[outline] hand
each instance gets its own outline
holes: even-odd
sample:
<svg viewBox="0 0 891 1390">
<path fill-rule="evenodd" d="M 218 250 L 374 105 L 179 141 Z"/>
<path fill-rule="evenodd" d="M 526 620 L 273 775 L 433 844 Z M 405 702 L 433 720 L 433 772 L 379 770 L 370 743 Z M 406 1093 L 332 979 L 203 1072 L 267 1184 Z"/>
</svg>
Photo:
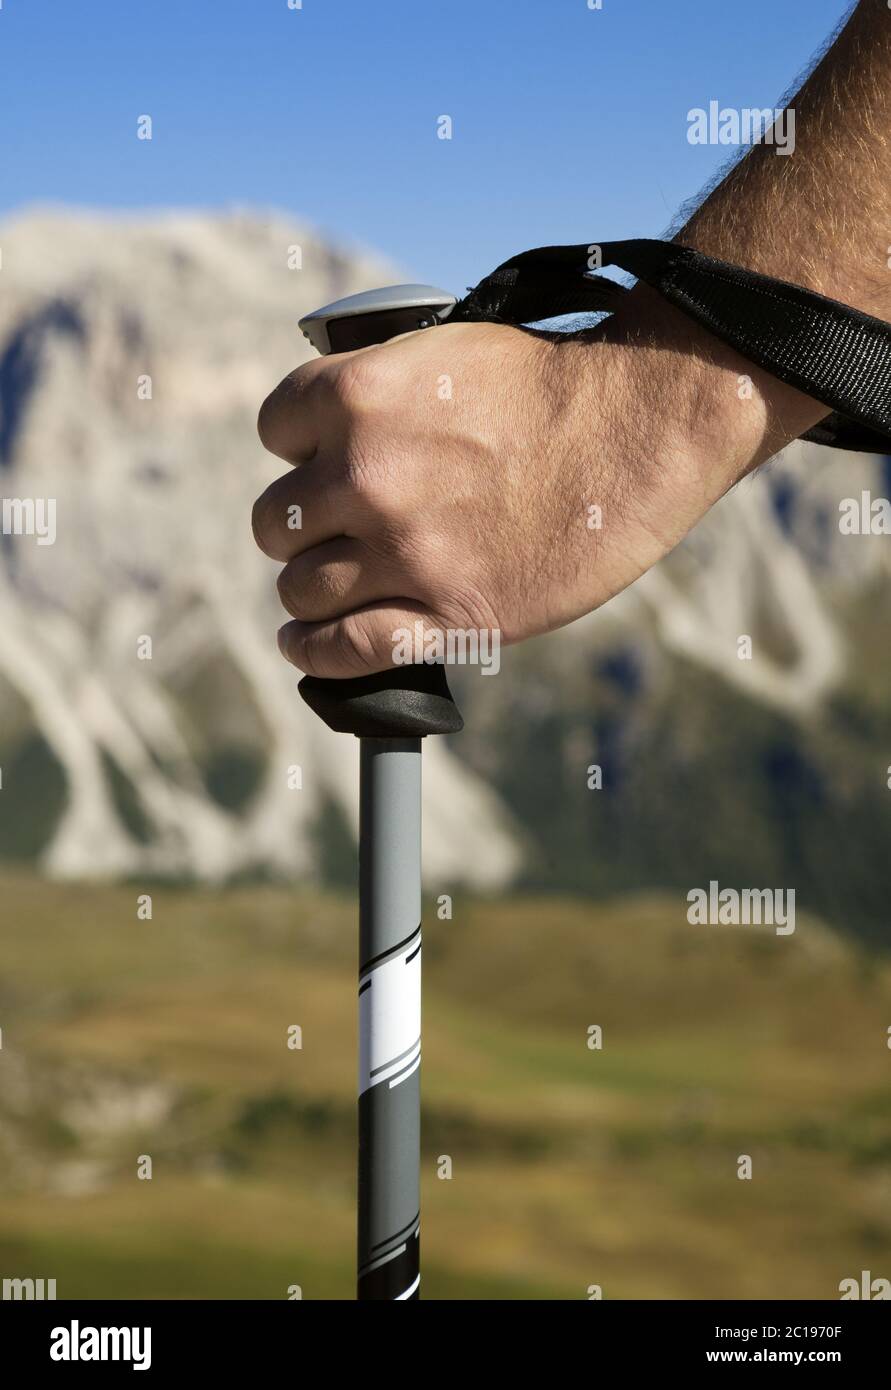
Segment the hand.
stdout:
<svg viewBox="0 0 891 1390">
<path fill-rule="evenodd" d="M 279 633 L 280 650 L 300 670 L 316 676 L 349 678 L 393 665 L 394 635 L 422 620 L 425 630 L 497 630 L 504 644 L 557 628 L 597 607 L 662 558 L 738 477 L 826 412 L 804 397 L 773 382 L 640 286 L 623 313 L 594 335 L 560 340 L 501 325 L 457 324 L 413 333 L 379 346 L 317 360 L 292 372 L 264 402 L 257 425 L 265 447 L 296 467 L 272 484 L 254 504 L 255 540 L 268 556 L 286 563 L 277 587 L 292 620 Z M 753 394 L 742 401 L 737 390 L 741 373 L 755 380 Z"/>
</svg>

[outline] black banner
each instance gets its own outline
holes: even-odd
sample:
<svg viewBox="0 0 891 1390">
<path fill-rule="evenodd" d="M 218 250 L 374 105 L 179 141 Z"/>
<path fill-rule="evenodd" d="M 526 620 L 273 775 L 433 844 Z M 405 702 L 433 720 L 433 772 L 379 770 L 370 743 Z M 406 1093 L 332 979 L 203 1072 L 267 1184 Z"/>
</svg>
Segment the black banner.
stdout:
<svg viewBox="0 0 891 1390">
<path fill-rule="evenodd" d="M 891 1322 L 883 1299 L 869 1302 L 593 1302 L 584 1307 L 552 1303 L 533 1304 L 518 1323 L 515 1303 L 452 1304 L 445 1315 L 431 1303 L 427 1311 L 377 1312 L 344 1302 L 69 1302 L 8 1301 L 0 1303 L 0 1340 L 4 1362 L 24 1378 L 36 1371 L 65 1379 L 72 1375 L 102 1376 L 105 1371 L 167 1374 L 195 1368 L 205 1373 L 313 1372 L 320 1354 L 339 1369 L 366 1347 L 366 1336 L 399 1323 L 438 1334 L 432 1367 L 438 1378 L 450 1364 L 477 1372 L 487 1361 L 523 1363 L 529 1352 L 546 1352 L 551 1365 L 549 1380 L 560 1380 L 555 1363 L 563 1364 L 567 1377 L 580 1358 L 595 1374 L 608 1365 L 621 1370 L 706 1371 L 724 1366 L 830 1366 L 845 1374 L 882 1365 L 887 1355 Z M 472 1329 L 472 1343 L 454 1335 L 456 1318 L 483 1316 L 487 1320 Z M 362 1341 L 342 1339 L 344 1329 L 362 1333 Z"/>
</svg>

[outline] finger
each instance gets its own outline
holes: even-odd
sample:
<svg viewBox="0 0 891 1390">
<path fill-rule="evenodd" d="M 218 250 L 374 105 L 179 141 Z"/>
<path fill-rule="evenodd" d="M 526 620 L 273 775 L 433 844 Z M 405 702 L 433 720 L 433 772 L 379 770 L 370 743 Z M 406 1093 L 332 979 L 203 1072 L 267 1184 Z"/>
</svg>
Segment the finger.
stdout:
<svg viewBox="0 0 891 1390">
<path fill-rule="evenodd" d="M 385 670 L 399 663 L 394 658 L 401 644 L 415 632 L 415 623 L 422 623 L 425 630 L 442 629 L 442 625 L 419 605 L 397 600 L 375 604 L 328 622 L 310 623 L 293 620 L 279 630 L 278 641 L 282 656 L 306 674 L 327 678 L 350 678 Z"/>
<path fill-rule="evenodd" d="M 264 401 L 258 416 L 258 433 L 265 448 L 291 464 L 302 463 L 313 457 L 323 434 L 327 444 L 337 440 L 339 423 L 347 420 L 344 411 L 345 399 L 368 388 L 369 377 L 356 372 L 356 362 L 370 354 L 378 354 L 390 347 L 390 343 L 370 345 L 353 351 L 334 354 L 301 365 L 282 380 Z"/>
<path fill-rule="evenodd" d="M 354 611 L 388 599 L 405 587 L 404 575 L 400 576 L 394 567 L 355 538 L 341 536 L 296 555 L 288 562 L 278 578 L 278 590 L 283 606 L 294 617 L 305 623 L 328 622 Z"/>
<path fill-rule="evenodd" d="M 317 454 L 308 462 L 283 475 L 270 484 L 255 502 L 252 513 L 252 524 L 255 541 L 261 550 L 272 559 L 287 562 L 297 555 L 342 535 L 353 520 L 354 506 L 342 472 L 335 463 Z"/>
<path fill-rule="evenodd" d="M 257 427 L 262 444 L 267 450 L 291 464 L 305 462 L 313 456 L 318 446 L 324 413 L 328 402 L 331 371 L 326 359 L 320 358 L 301 365 L 282 380 L 262 403 L 258 416 Z"/>
</svg>

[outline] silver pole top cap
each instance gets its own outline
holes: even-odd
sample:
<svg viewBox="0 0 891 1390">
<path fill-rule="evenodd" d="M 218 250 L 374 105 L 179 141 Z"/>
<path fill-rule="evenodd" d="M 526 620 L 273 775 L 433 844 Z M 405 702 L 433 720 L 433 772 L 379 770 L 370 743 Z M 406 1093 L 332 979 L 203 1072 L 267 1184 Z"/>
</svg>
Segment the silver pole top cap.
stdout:
<svg viewBox="0 0 891 1390">
<path fill-rule="evenodd" d="M 352 320 L 373 318 L 381 326 L 381 336 L 374 341 L 383 341 L 397 333 L 433 326 L 447 318 L 456 302 L 456 297 L 446 291 L 428 285 L 406 284 L 380 288 L 346 297 L 315 310 L 299 319 L 299 327 L 303 334 L 322 356 L 334 351 L 344 351 L 361 344 L 367 337 Z"/>
</svg>

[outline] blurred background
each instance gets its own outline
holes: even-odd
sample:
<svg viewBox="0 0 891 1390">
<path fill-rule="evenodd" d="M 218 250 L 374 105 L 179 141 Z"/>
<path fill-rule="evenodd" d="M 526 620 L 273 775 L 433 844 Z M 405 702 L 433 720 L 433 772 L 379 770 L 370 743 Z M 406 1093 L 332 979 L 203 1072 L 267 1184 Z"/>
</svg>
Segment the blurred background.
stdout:
<svg viewBox="0 0 891 1390">
<path fill-rule="evenodd" d="M 691 107 L 775 107 L 848 8 L 836 0 L 751 0 L 745 8 L 652 0 L 451 2 L 329 0 L 68 5 L 5 0 L 0 18 L 0 473 L 3 498 L 55 498 L 57 539 L 0 535 L 0 1277 L 56 1278 L 58 1297 L 192 1298 L 353 1297 L 357 746 L 312 718 L 276 648 L 275 568 L 252 547 L 251 501 L 280 470 L 255 439 L 256 408 L 272 386 L 310 353 L 295 323 L 311 307 L 376 284 L 415 278 L 462 291 L 512 253 L 539 244 L 661 234 L 735 151 L 686 142 Z M 891 704 L 888 537 L 840 533 L 840 502 L 889 495 L 891 461 L 796 445 L 723 501 L 672 556 L 598 614 L 504 656 L 498 677 L 463 671 L 453 681 L 467 729 L 425 749 L 424 1296 L 449 1298 L 622 1298 L 835 1298 L 841 1279 L 891 1275 L 891 972 L 888 961 Z M 796 890 L 796 931 L 688 925 L 686 894 L 707 884 Z M 152 1181 L 137 1179 L 139 1155 L 152 1156 Z M 737 1177 L 739 1155 L 752 1157 L 752 1181 Z"/>
</svg>

